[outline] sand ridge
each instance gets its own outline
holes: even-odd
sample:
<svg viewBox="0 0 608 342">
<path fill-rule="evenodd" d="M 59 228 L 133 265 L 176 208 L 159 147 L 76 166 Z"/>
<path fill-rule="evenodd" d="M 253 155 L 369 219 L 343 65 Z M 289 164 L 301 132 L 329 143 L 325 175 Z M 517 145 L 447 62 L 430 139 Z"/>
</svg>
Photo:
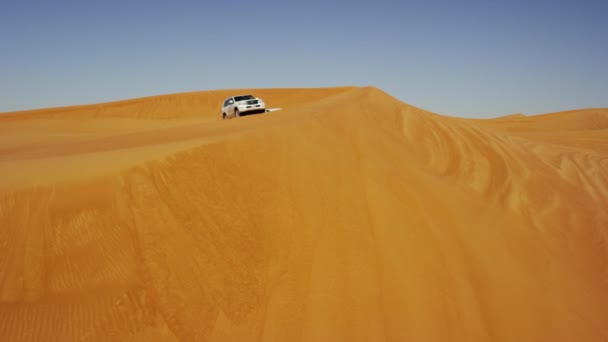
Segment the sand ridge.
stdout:
<svg viewBox="0 0 608 342">
<path fill-rule="evenodd" d="M 460 119 L 438 115 L 403 103 L 374 87 L 346 87 L 326 89 L 280 89 L 251 91 L 282 111 L 222 121 L 217 111 L 223 98 L 240 91 L 216 91 L 169 95 L 104 104 L 0 114 L 0 282 L 0 339 L 10 341 L 122 340 L 173 341 L 338 341 L 464 340 L 487 341 L 600 341 L 608 339 L 608 164 L 606 108 L 491 120 Z"/>
</svg>

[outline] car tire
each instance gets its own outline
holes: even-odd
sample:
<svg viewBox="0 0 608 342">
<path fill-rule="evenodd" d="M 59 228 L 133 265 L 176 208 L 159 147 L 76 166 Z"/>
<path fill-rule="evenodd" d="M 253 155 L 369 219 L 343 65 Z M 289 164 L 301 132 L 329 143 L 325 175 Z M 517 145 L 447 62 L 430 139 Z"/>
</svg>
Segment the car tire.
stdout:
<svg viewBox="0 0 608 342">
<path fill-rule="evenodd" d="M 227 119 L 227 117 L 225 113 L 222 113 L 222 119 L 225 120 Z"/>
<path fill-rule="evenodd" d="M 238 117 L 236 118 L 240 117 L 240 114 L 238 109 L 236 107 L 234 110 L 234 113 L 235 117 Z"/>
</svg>

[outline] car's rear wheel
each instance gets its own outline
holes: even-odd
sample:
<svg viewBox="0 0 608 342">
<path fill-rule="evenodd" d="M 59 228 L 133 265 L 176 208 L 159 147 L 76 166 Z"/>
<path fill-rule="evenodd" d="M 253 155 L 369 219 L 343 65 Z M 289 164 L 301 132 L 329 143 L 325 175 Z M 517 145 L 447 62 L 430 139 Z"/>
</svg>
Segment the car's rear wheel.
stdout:
<svg viewBox="0 0 608 342">
<path fill-rule="evenodd" d="M 236 108 L 234 109 L 235 117 L 240 117 L 240 114 L 238 109 Z"/>
<path fill-rule="evenodd" d="M 224 121 L 227 117 L 225 113 L 222 113 L 222 119 L 224 119 Z"/>
</svg>

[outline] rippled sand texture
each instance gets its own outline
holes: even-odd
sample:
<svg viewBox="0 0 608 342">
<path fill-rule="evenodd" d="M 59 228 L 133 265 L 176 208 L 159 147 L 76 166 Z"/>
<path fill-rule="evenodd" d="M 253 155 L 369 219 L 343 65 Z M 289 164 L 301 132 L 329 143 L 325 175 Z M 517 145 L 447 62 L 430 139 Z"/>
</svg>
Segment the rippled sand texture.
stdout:
<svg viewBox="0 0 608 342">
<path fill-rule="evenodd" d="M 514 115 L 490 120 L 461 119 L 433 114 L 402 103 L 377 89 L 348 87 L 327 89 L 282 89 L 253 91 L 281 111 L 222 121 L 218 109 L 225 97 L 247 91 L 216 91 L 169 95 L 94 105 L 40 110 L 0 115 L 0 341 L 604 341 L 608 340 L 608 109 L 592 109 L 533 116 Z"/>
</svg>

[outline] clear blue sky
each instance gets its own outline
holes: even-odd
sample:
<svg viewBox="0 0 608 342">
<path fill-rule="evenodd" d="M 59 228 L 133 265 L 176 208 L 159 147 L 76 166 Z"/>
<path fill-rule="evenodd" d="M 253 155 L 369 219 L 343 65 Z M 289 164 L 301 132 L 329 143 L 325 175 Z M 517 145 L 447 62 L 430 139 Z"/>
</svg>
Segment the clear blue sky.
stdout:
<svg viewBox="0 0 608 342">
<path fill-rule="evenodd" d="M 552 1 L 547 0 L 345 1 L 319 0 L 293 1 L 178 1 L 50 0 L 46 1 L 6 0 L 0 6 L 0 112 L 24 109 L 99 102 L 168 93 L 211 89 L 277 87 L 316 87 L 350 85 L 374 85 L 409 103 L 438 113 L 474 117 L 489 117 L 518 112 L 531 114 L 587 107 L 608 107 L 608 0 Z"/>
</svg>

